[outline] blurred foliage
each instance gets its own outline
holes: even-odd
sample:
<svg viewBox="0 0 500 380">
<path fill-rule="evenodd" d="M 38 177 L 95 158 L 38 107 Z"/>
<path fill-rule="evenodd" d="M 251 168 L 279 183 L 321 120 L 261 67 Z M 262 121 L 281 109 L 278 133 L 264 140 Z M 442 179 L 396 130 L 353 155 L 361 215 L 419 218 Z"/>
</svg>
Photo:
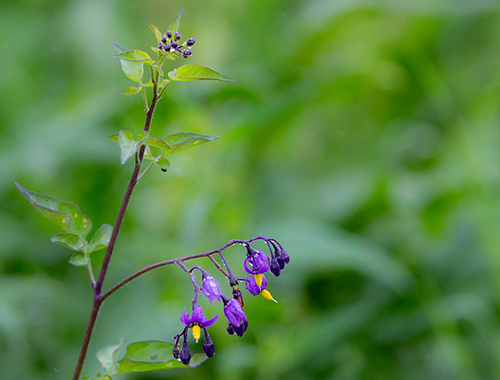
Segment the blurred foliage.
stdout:
<svg viewBox="0 0 500 380">
<path fill-rule="evenodd" d="M 132 167 L 120 167 L 118 147 L 104 137 L 125 128 L 137 132 L 143 123 L 141 100 L 119 95 L 130 84 L 113 58 L 113 42 L 145 50 L 155 42 L 143 16 L 163 29 L 183 5 L 183 35 L 198 39 L 190 63 L 206 65 L 238 79 L 237 83 L 174 83 L 156 113 L 152 129 L 157 137 L 184 130 L 223 137 L 213 143 L 172 158 L 169 174 L 153 170 L 138 187 L 120 237 L 107 282 L 108 287 L 137 269 L 160 260 L 219 247 L 232 238 L 249 238 L 260 233 L 280 239 L 293 258 L 280 280 L 270 279 L 269 287 L 279 305 L 246 295 L 249 330 L 242 339 L 226 334 L 223 322 L 211 328 L 217 356 L 195 369 L 167 372 L 174 379 L 236 379 L 477 379 L 500 378 L 500 237 L 500 198 L 495 195 L 500 182 L 500 77 L 497 72 L 500 55 L 500 11 L 497 1 L 324 0 L 227 1 L 87 0 L 3 0 L 1 5 L 0 136 L 0 379 L 68 379 L 75 363 L 92 301 L 85 270 L 68 265 L 65 248 L 49 243 L 57 228 L 35 213 L 14 187 L 16 181 L 34 190 L 76 203 L 98 225 L 113 222 Z M 107 301 L 100 315 L 84 372 L 90 375 L 100 370 L 95 355 L 100 348 L 126 340 L 168 339 L 178 332 L 180 311 L 189 304 L 192 289 L 188 278 L 177 268 L 162 268 L 136 280 Z M 122 375 L 123 379 L 160 379 L 168 375 L 161 371 L 147 375 Z M 240 265 L 244 251 L 234 248 L 229 255 L 233 265 Z M 209 317 L 223 310 L 206 306 Z"/>
</svg>

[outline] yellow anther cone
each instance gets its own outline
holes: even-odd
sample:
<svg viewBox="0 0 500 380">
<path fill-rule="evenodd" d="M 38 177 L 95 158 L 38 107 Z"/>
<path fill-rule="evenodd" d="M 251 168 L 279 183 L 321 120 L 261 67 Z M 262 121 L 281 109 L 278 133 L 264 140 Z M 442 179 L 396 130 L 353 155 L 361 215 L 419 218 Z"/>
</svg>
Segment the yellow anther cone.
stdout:
<svg viewBox="0 0 500 380">
<path fill-rule="evenodd" d="M 265 299 L 272 301 L 275 301 L 273 302 L 278 303 L 273 297 L 269 291 L 265 289 L 260 293 Z"/>
<path fill-rule="evenodd" d="M 192 327 L 192 331 L 194 339 L 195 339 L 197 343 L 201 335 L 201 329 L 199 325 L 193 325 Z"/>
<path fill-rule="evenodd" d="M 262 279 L 262 274 L 254 274 L 254 276 L 256 283 L 259 288 L 262 286 L 263 278 Z"/>
</svg>

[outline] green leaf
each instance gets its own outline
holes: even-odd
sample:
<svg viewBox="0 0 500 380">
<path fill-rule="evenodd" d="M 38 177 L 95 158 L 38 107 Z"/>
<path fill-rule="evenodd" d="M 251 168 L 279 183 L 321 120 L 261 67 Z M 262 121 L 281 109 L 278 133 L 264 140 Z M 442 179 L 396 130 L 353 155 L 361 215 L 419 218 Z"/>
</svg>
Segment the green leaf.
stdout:
<svg viewBox="0 0 500 380">
<path fill-rule="evenodd" d="M 117 51 L 119 53 L 123 53 L 131 51 L 131 49 L 128 49 L 118 44 L 114 43 L 113 44 L 113 45 Z"/>
<path fill-rule="evenodd" d="M 92 223 L 89 217 L 80 211 L 77 205 L 73 203 L 62 201 L 53 197 L 27 190 L 17 183 L 16 184 L 17 188 L 25 198 L 29 200 L 32 205 L 37 211 L 57 225 L 65 231 L 78 235 L 83 241 L 92 229 Z"/>
<path fill-rule="evenodd" d="M 141 86 L 137 87 L 133 86 L 131 86 L 122 91 L 123 96 L 124 95 L 131 96 L 137 94 L 141 91 L 142 87 Z"/>
<path fill-rule="evenodd" d="M 126 163 L 128 159 L 134 155 L 137 151 L 139 147 L 138 142 L 134 138 L 131 132 L 124 130 L 120 130 L 118 138 L 118 143 L 120 147 L 120 160 L 122 165 Z"/>
<path fill-rule="evenodd" d="M 62 245 L 72 250 L 79 251 L 83 248 L 85 244 L 85 240 L 83 240 L 76 234 L 66 232 L 58 233 L 51 238 L 51 242 Z"/>
<path fill-rule="evenodd" d="M 69 260 L 69 262 L 71 265 L 78 266 L 85 266 L 90 262 L 90 258 L 89 260 L 88 256 L 81 252 L 77 252 L 73 254 Z"/>
<path fill-rule="evenodd" d="M 134 62 L 122 59 L 120 62 L 122 69 L 122 70 L 128 78 L 140 84 L 142 83 L 142 79 L 144 74 L 144 63 L 142 62 Z"/>
<path fill-rule="evenodd" d="M 192 132 L 178 132 L 180 133 L 175 133 L 168 136 L 163 140 L 170 145 L 171 149 L 170 151 L 165 151 L 163 155 L 165 156 L 171 154 L 206 143 L 214 140 L 220 137 L 215 136 L 205 135 L 201 134 Z"/>
<path fill-rule="evenodd" d="M 98 229 L 87 246 L 86 249 L 87 254 L 107 247 L 109 243 L 113 229 L 113 225 L 105 224 Z"/>
<path fill-rule="evenodd" d="M 180 30 L 180 22 L 183 10 L 183 8 L 182 7 L 180 11 L 174 20 L 172 21 L 167 30 L 172 32 L 172 34 Z"/>
<path fill-rule="evenodd" d="M 136 140 L 136 141 L 141 143 L 145 141 L 146 140 L 148 136 L 148 132 L 141 130 L 138 134 Z"/>
<path fill-rule="evenodd" d="M 101 365 L 106 371 L 108 375 L 116 375 L 117 371 L 116 361 L 120 350 L 123 345 L 123 340 L 121 340 L 120 344 L 116 345 L 109 346 L 99 350 L 96 356 Z"/>
<path fill-rule="evenodd" d="M 159 148 L 163 150 L 170 150 L 172 149 L 165 141 L 158 137 L 152 136 L 146 140 L 146 144 L 153 147 Z"/>
<path fill-rule="evenodd" d="M 158 164 L 160 168 L 163 172 L 167 172 L 170 167 L 170 163 L 166 158 L 162 157 L 161 157 L 155 162 Z"/>
<path fill-rule="evenodd" d="M 230 81 L 237 81 L 230 77 L 223 74 L 217 72 L 207 67 L 199 65 L 183 65 L 172 71 L 168 73 L 168 77 L 172 80 L 179 81 L 194 81 L 207 80 Z"/>
<path fill-rule="evenodd" d="M 144 21 L 146 21 L 153 32 L 157 40 L 157 43 L 160 43 L 162 38 L 163 38 L 162 34 L 156 26 L 147 20 Z"/>
<path fill-rule="evenodd" d="M 143 74 L 144 74 L 143 62 L 132 62 L 125 59 L 120 60 L 122 70 L 128 78 L 140 84 L 142 83 Z M 115 49 L 117 50 L 118 54 L 122 54 L 127 53 L 132 51 L 117 44 L 114 44 Z"/>
<path fill-rule="evenodd" d="M 117 134 L 113 134 L 111 135 L 105 137 L 110 140 L 118 143 L 118 141 L 119 133 L 115 133 Z"/>
<path fill-rule="evenodd" d="M 136 372 L 143 372 L 161 369 L 178 368 L 187 368 L 181 362 L 172 357 L 172 344 L 167 342 L 159 341 L 144 341 L 132 343 L 128 345 L 125 356 L 120 360 L 116 362 L 117 366 L 117 374 Z M 199 365 L 207 359 L 206 355 L 202 354 L 196 354 L 192 356 L 189 367 L 195 367 Z"/>
<path fill-rule="evenodd" d="M 124 60 L 132 62 L 143 62 L 149 65 L 151 65 L 155 62 L 151 58 L 146 52 L 139 50 L 132 50 L 124 52 L 117 54 L 113 56 L 121 60 Z"/>
</svg>

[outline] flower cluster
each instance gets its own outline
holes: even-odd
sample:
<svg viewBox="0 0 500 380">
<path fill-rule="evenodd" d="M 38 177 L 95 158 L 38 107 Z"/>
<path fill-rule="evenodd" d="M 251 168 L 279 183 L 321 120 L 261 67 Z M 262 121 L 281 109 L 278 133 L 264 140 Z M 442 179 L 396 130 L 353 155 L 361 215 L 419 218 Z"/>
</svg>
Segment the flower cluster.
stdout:
<svg viewBox="0 0 500 380">
<path fill-rule="evenodd" d="M 240 337 L 244 335 L 248 327 L 248 321 L 243 309 L 244 305 L 242 293 L 238 286 L 240 281 L 244 281 L 246 290 L 254 296 L 261 294 L 265 299 L 275 301 L 270 292 L 266 289 L 268 282 L 264 274 L 269 272 L 278 277 L 290 260 L 288 253 L 276 240 L 259 237 L 240 244 L 244 244 L 247 250 L 242 269 L 250 275 L 243 279 L 237 279 L 231 271 L 220 250 L 219 253 L 226 267 L 228 274 L 223 271 L 229 279 L 229 284 L 232 289 L 232 299 L 222 294 L 220 285 L 210 274 L 200 267 L 196 266 L 189 270 L 184 267 L 185 271 L 191 276 L 195 289 L 195 295 L 192 303 L 193 311 L 191 317 L 184 308 L 180 320 L 184 325 L 183 332 L 173 337 L 174 342 L 173 356 L 184 364 L 188 365 L 192 356 L 188 346 L 188 330 L 192 329 L 192 335 L 197 343 L 200 338 L 202 329 L 204 333 L 203 350 L 208 357 L 212 357 L 215 352 L 214 345 L 206 329 L 217 321 L 218 315 L 210 319 L 204 316 L 201 305 L 197 304 L 198 295 L 201 288 L 197 285 L 192 273 L 196 268 L 202 273 L 202 283 L 201 290 L 212 305 L 214 300 L 224 303 L 223 312 L 228 322 L 227 331 L 230 335 L 235 334 Z M 259 239 L 265 240 L 270 250 L 270 256 L 263 252 L 252 248 L 249 243 L 249 242 Z M 180 339 L 184 339 L 180 348 Z"/>
<path fill-rule="evenodd" d="M 179 40 L 183 37 L 177 30 L 173 33 L 169 30 L 163 35 L 165 36 L 161 39 L 161 43 L 158 45 L 158 49 L 166 52 L 175 53 L 175 52 L 179 53 L 182 57 L 186 58 L 194 53 L 190 49 L 194 44 L 196 42 L 194 38 L 189 38 L 181 44 Z"/>
</svg>

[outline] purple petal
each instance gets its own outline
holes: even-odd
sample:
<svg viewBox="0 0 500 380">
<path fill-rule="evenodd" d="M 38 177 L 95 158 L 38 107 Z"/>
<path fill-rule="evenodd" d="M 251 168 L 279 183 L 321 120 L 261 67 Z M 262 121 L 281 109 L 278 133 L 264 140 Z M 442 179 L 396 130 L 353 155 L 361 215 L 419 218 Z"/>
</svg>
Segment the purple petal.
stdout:
<svg viewBox="0 0 500 380">
<path fill-rule="evenodd" d="M 217 319 L 219 315 L 216 315 L 216 316 L 202 323 L 202 328 L 206 328 L 210 326 L 215 323 L 215 322 Z"/>
<path fill-rule="evenodd" d="M 264 273 L 268 271 L 270 266 L 270 259 L 265 253 L 261 251 L 253 250 L 253 255 L 247 255 L 244 261 L 244 268 L 247 273 L 252 274 L 260 274 Z M 248 263 L 250 262 L 251 268 L 249 267 Z"/>
<path fill-rule="evenodd" d="M 235 327 L 239 327 L 246 319 L 246 317 L 243 311 L 241 306 L 236 300 L 232 299 L 227 303 L 227 304 L 224 309 L 224 313 L 230 324 L 234 325 Z"/>
<path fill-rule="evenodd" d="M 187 326 L 191 323 L 191 319 L 189 318 L 189 314 L 186 313 L 186 309 L 184 307 L 180 320 L 183 323 Z"/>
<path fill-rule="evenodd" d="M 200 304 L 196 305 L 193 311 L 193 315 L 191 321 L 192 322 L 197 322 L 201 324 L 202 323 L 205 321 L 206 321 L 206 317 L 203 314 L 202 308 Z"/>
</svg>

